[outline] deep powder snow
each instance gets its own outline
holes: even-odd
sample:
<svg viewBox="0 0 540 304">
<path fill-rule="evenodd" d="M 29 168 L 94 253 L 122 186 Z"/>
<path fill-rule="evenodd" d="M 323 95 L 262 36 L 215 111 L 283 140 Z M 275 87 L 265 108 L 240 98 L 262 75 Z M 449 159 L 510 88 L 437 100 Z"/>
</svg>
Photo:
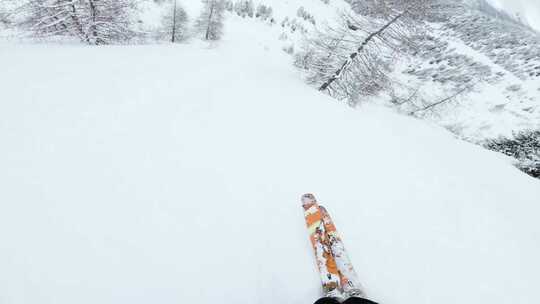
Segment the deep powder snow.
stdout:
<svg viewBox="0 0 540 304">
<path fill-rule="evenodd" d="M 537 287 L 540 277 L 540 228 L 537 222 L 540 183 L 515 169 L 506 158 L 458 140 L 437 126 L 391 113 L 384 108 L 366 105 L 353 110 L 306 86 L 279 47 L 267 43 L 256 25 L 249 29 L 231 22 L 224 42 L 212 46 L 196 43 L 174 46 L 109 47 L 0 45 L 0 141 L 0 303 L 93 303 L 276 303 L 309 304 L 321 293 L 299 200 L 303 192 L 314 192 L 331 213 L 370 298 L 385 304 L 539 303 Z"/>
</svg>

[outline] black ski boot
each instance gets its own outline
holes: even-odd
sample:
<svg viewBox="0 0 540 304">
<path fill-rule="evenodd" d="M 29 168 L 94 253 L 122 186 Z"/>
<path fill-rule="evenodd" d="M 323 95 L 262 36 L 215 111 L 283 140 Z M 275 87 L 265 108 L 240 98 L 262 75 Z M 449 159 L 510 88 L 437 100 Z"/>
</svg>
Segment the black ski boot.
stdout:
<svg viewBox="0 0 540 304">
<path fill-rule="evenodd" d="M 332 297 L 324 297 L 319 299 L 313 304 L 340 304 L 340 303 L 336 298 Z"/>
<path fill-rule="evenodd" d="M 361 297 L 356 296 L 352 296 L 345 300 L 342 304 L 379 304 L 375 302 Z"/>
</svg>

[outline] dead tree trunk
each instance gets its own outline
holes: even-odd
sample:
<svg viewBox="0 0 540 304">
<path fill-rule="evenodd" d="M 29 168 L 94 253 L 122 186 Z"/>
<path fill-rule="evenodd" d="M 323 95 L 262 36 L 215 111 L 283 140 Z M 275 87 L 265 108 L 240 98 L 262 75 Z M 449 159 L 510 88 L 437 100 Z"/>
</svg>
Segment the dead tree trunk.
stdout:
<svg viewBox="0 0 540 304">
<path fill-rule="evenodd" d="M 91 17 L 91 22 L 92 22 L 90 31 L 93 38 L 94 43 L 98 45 L 102 43 L 102 42 L 98 36 L 97 28 L 98 24 L 98 14 L 96 5 L 93 0 L 89 0 L 90 11 Z"/>
<path fill-rule="evenodd" d="M 459 95 L 471 89 L 475 86 L 476 82 L 471 85 L 463 88 L 452 95 L 441 100 L 424 107 L 411 112 L 410 111 L 409 115 L 417 114 L 415 113 L 423 111 L 430 109 L 446 102 L 450 101 Z"/>
<path fill-rule="evenodd" d="M 70 16 L 74 25 L 75 25 L 78 34 L 81 39 L 89 44 L 93 44 L 90 38 L 86 32 L 85 31 L 81 22 L 79 18 L 78 11 L 74 3 L 72 2 L 68 5 L 70 5 L 71 11 Z"/>
<path fill-rule="evenodd" d="M 212 20 L 214 12 L 215 4 L 214 0 L 213 0 L 211 4 L 210 9 L 208 20 L 208 23 L 206 31 L 205 38 L 206 40 L 210 40 L 210 31 L 212 23 Z"/>
<path fill-rule="evenodd" d="M 171 42 L 174 43 L 175 43 L 176 38 L 177 18 L 177 0 L 174 0 L 173 16 L 172 29 L 172 35 Z"/>
</svg>

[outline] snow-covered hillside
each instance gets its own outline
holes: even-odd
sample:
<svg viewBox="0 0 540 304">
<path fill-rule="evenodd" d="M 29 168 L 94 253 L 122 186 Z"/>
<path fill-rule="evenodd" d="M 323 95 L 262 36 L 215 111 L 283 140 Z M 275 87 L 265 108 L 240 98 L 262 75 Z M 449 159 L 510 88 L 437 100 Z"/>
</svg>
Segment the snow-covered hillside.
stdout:
<svg viewBox="0 0 540 304">
<path fill-rule="evenodd" d="M 480 145 L 493 148 L 490 143 L 494 140 L 505 142 L 540 129 L 540 33 L 521 23 L 510 15 L 500 11 L 484 0 L 440 1 L 444 9 L 438 9 L 422 17 L 424 22 L 414 38 L 415 43 L 407 53 L 391 50 L 378 58 L 393 68 L 391 83 L 374 98 L 370 96 L 350 96 L 353 102 L 384 104 L 404 114 L 413 115 L 445 127 L 461 138 Z M 310 69 L 303 61 L 317 51 L 316 46 L 304 52 L 301 40 L 303 36 L 313 36 L 314 29 L 325 31 L 325 23 L 336 21 L 337 11 L 347 10 L 346 2 L 352 3 L 356 14 L 365 15 L 369 10 L 354 0 L 334 0 L 326 4 L 322 1 L 306 2 L 280 2 L 281 6 L 289 5 L 289 15 L 276 15 L 280 39 L 286 51 L 300 58 L 297 62 L 302 69 Z M 516 163 L 527 172 L 540 170 L 539 142 L 534 148 L 518 142 L 521 151 L 498 150 L 519 159 Z M 299 7 L 313 17 L 312 23 L 303 21 L 300 14 L 294 15 L 292 7 Z M 331 45 L 340 43 L 340 38 L 335 34 Z M 340 63 L 351 54 L 344 51 Z M 344 98 L 347 92 L 341 92 L 333 95 Z M 308 79 L 314 74 L 308 72 Z M 270 0 L 270 5 L 278 5 Z M 354 48 L 347 44 L 346 49 Z"/>
<path fill-rule="evenodd" d="M 456 139 L 443 129 L 372 104 L 350 109 L 305 85 L 268 25 L 229 16 L 223 41 L 210 45 L 194 40 L 187 44 L 127 47 L 98 47 L 1 43 L 0 48 L 0 170 L 0 304 L 41 303 L 280 303 L 307 304 L 319 296 L 320 288 L 298 198 L 305 192 L 315 192 L 333 215 L 367 291 L 371 298 L 385 304 L 536 303 L 540 301 L 536 286 L 540 278 L 540 228 L 537 223 L 540 184 L 511 166 L 509 159 Z"/>
<path fill-rule="evenodd" d="M 445 127 L 460 137 L 476 143 L 501 136 L 510 137 L 515 133 L 526 130 L 540 129 L 540 34 L 518 24 L 494 17 L 475 7 L 471 1 L 450 1 L 449 8 L 442 13 L 434 14 L 428 19 L 424 29 L 427 34 L 410 55 L 394 56 L 394 68 L 393 81 L 400 84 L 394 88 L 400 97 L 405 98 L 414 92 L 419 102 L 408 102 L 397 108 L 403 113 L 410 113 L 450 96 L 463 89 L 467 90 L 443 104 L 426 111 L 417 111 L 415 115 Z M 275 22 L 260 30 L 270 34 L 268 43 L 279 43 L 283 49 L 294 55 L 301 51 L 302 40 L 317 29 L 324 30 L 327 23 L 334 24 L 340 11 L 350 11 L 349 0 L 315 1 L 292 0 L 288 1 L 274 0 L 254 1 L 255 5 L 262 4 L 272 7 Z M 395 107 L 389 92 L 384 92 L 377 101 Z M 313 16 L 314 25 L 298 15 L 300 7 Z M 199 8 L 198 1 L 186 2 L 186 7 L 195 15 Z M 246 25 L 265 23 L 255 18 L 245 18 Z M 365 13 L 359 9 L 358 14 Z"/>
</svg>

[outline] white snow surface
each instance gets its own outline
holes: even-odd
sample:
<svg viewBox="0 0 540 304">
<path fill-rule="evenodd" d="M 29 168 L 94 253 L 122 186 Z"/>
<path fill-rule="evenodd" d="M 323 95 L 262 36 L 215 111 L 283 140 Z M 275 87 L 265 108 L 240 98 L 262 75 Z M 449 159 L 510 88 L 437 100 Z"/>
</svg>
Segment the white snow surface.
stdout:
<svg viewBox="0 0 540 304">
<path fill-rule="evenodd" d="M 0 44 L 0 304 L 143 303 L 312 303 L 321 293 L 299 199 L 304 192 L 314 192 L 333 217 L 370 298 L 385 304 L 540 303 L 537 287 L 540 277 L 540 227 L 537 220 L 540 209 L 540 182 L 516 170 L 506 158 L 458 140 L 438 126 L 392 113 L 383 107 L 367 106 L 351 109 L 305 85 L 286 54 L 266 36 L 261 22 L 247 27 L 238 19 L 230 18 L 224 40 L 213 46 L 197 42 L 172 46 L 102 47 Z"/>
</svg>

